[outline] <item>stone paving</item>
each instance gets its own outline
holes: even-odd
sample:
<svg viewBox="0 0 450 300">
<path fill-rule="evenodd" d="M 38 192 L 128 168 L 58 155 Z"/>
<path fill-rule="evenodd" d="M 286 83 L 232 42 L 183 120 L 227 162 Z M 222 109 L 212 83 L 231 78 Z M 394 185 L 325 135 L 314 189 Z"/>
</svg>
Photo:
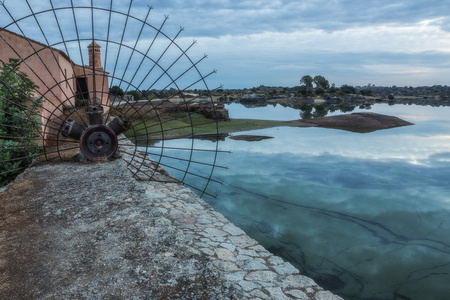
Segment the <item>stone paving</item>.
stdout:
<svg viewBox="0 0 450 300">
<path fill-rule="evenodd" d="M 157 222 L 176 228 L 178 233 L 177 237 L 181 243 L 187 244 L 192 252 L 205 254 L 221 272 L 226 280 L 239 290 L 240 296 L 246 299 L 342 299 L 317 285 L 313 280 L 300 274 L 298 269 L 279 257 L 273 255 L 256 241 L 248 236 L 245 232 L 231 223 L 222 215 L 215 211 L 191 190 L 173 182 L 174 178 L 162 168 L 153 162 L 149 156 L 135 148 L 134 144 L 129 141 L 121 145 L 122 156 L 128 163 L 128 167 L 133 173 L 135 178 L 143 184 L 146 190 L 146 195 L 150 198 L 160 215 Z M 156 182 L 151 179 L 156 179 L 162 182 Z M 152 178 L 147 175 L 152 173 Z"/>
<path fill-rule="evenodd" d="M 139 161 L 145 154 L 133 152 L 132 162 L 125 163 L 127 157 L 106 163 L 65 163 L 37 166 L 30 168 L 7 188 L 0 191 L 0 299 L 317 299 L 342 299 L 317 285 L 313 280 L 300 274 L 292 265 L 273 255 L 197 196 L 194 192 L 169 178 L 165 180 L 166 172 L 146 159 Z M 136 173 L 132 175 L 127 169 L 134 169 L 133 163 L 143 163 L 156 173 L 154 177 L 163 182 L 145 180 Z"/>
<path fill-rule="evenodd" d="M 144 183 L 147 195 L 160 214 L 157 219 L 159 223 L 175 227 L 178 233 L 177 238 L 180 242 L 188 245 L 193 253 L 201 252 L 207 255 L 217 269 L 223 274 L 224 278 L 236 287 L 241 297 L 247 299 L 343 299 L 328 291 L 324 290 L 311 279 L 300 274 L 298 270 L 289 263 L 277 256 L 273 255 L 253 239 L 246 235 L 244 231 L 230 223 L 224 216 L 214 210 L 189 189 L 173 183 L 167 184 L 152 182 Z"/>
</svg>

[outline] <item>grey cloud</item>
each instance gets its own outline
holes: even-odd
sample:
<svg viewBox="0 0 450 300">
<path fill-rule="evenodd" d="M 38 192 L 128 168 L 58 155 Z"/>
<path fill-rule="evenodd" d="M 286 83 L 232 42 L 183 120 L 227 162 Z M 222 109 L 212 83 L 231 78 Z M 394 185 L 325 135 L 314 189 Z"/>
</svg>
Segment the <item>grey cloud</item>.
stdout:
<svg viewBox="0 0 450 300">
<path fill-rule="evenodd" d="M 444 17 L 450 14 L 450 7 L 442 1 L 394 1 L 390 0 L 352 1 L 347 0 L 335 1 L 326 1 L 322 0 L 305 2 L 301 1 L 271 1 L 267 0 L 255 1 L 241 1 L 237 2 L 225 1 L 157 1 L 154 6 L 158 9 L 165 11 L 201 36 L 240 35 L 250 34 L 264 31 L 289 32 L 301 29 L 319 29 L 327 31 L 341 30 L 351 28 L 385 24 L 410 24 L 426 20 Z M 448 22 L 442 22 L 441 26 L 445 30 L 449 29 Z"/>
<path fill-rule="evenodd" d="M 171 19 L 167 27 L 175 28 L 182 26 L 187 27 L 189 35 L 200 36 L 245 35 L 263 31 L 286 32 L 301 30 L 319 29 L 331 32 L 351 28 L 387 24 L 410 24 L 426 20 L 442 18 L 436 24 L 446 31 L 450 31 L 450 7 L 445 1 L 437 0 L 403 0 L 399 1 L 385 0 L 369 0 L 365 1 L 343 0 L 331 1 L 327 0 L 305 1 L 283 0 L 245 0 L 241 1 L 221 0 L 158 0 L 150 2 L 138 0 L 133 2 L 133 13 L 143 18 L 149 5 L 155 7 L 151 17 L 159 20 L 160 16 L 169 15 Z M 126 12 L 129 4 L 122 1 L 116 1 L 112 4 L 114 9 Z M 47 2 L 32 0 L 32 7 L 48 8 L 49 6 Z M 98 0 L 93 4 L 109 8 L 110 0 Z M 78 0 L 74 5 L 90 5 L 90 1 Z M 55 7 L 62 4 L 58 1 L 54 1 Z M 12 0 L 6 0 L 6 4 L 12 5 Z"/>
<path fill-rule="evenodd" d="M 157 27 L 163 22 L 165 14 L 171 16 L 162 31 L 173 37 L 182 25 L 186 30 L 181 37 L 189 37 L 188 44 L 192 41 L 190 37 L 201 39 L 202 37 L 241 36 L 260 33 L 265 31 L 282 33 L 298 31 L 313 32 L 318 29 L 328 32 L 353 28 L 370 27 L 386 24 L 390 26 L 415 24 L 425 20 L 436 20 L 432 24 L 450 32 L 450 8 L 442 1 L 431 0 L 425 1 L 401 1 L 383 0 L 351 1 L 345 0 L 327 1 L 323 0 L 311 1 L 261 0 L 257 1 L 205 0 L 182 1 L 178 0 L 158 0 L 150 2 L 141 0 L 133 1 L 132 15 L 144 20 L 149 4 L 155 8 L 150 14 L 149 23 Z M 240 38 L 230 44 L 221 42 L 219 47 L 214 47 L 215 39 L 208 39 L 207 45 L 195 45 L 202 56 L 205 50 L 211 56 L 207 63 L 220 71 L 212 86 L 222 83 L 230 88 L 242 83 L 245 86 L 262 84 L 271 85 L 297 85 L 300 77 L 305 74 L 321 74 L 337 84 L 357 84 L 356 80 L 363 80 L 362 85 L 374 80 L 375 76 L 387 76 L 364 68 L 369 65 L 383 65 L 416 66 L 436 70 L 443 73 L 450 68 L 450 54 L 436 51 L 408 53 L 395 49 L 396 53 L 388 51 L 391 45 L 372 43 L 376 46 L 372 49 L 346 51 L 356 48 L 351 45 L 337 49 L 326 47 L 330 51 L 321 51 L 313 48 L 315 42 L 328 43 L 327 39 L 314 40 L 314 36 L 308 36 L 312 42 L 294 44 L 287 42 L 279 42 L 279 47 L 266 47 L 263 40 L 256 49 L 250 39 Z M 141 23 L 130 20 L 125 38 L 132 45 L 139 33 Z M 116 18 L 112 25 L 111 39 L 120 41 L 125 18 Z M 42 40 L 34 21 L 30 19 L 30 27 L 25 27 L 26 34 Z M 126 13 L 130 4 L 125 1 L 114 1 L 113 9 Z M 62 26 L 66 27 L 65 21 L 72 22 L 71 13 L 59 11 L 58 15 L 61 19 Z M 110 0 L 96 0 L 93 4 L 108 8 Z M 144 32 L 143 38 L 150 39 L 155 35 L 149 30 Z M 433 76 L 427 84 L 439 83 L 443 80 Z M 74 35 L 72 28 L 67 26 L 66 39 Z M 90 1 L 81 0 L 74 5 L 90 5 Z M 54 0 L 56 6 L 68 5 L 65 0 L 64 3 Z M 80 25 L 84 16 L 80 13 L 76 16 Z M 58 41 L 59 36 L 54 25 L 53 34 Z M 14 13 L 21 15 L 19 8 L 15 7 Z M 268 35 L 267 45 L 270 46 L 270 38 L 275 35 Z M 86 28 L 86 36 L 89 36 L 91 28 Z M 5 0 L 13 7 L 13 0 Z M 31 0 L 38 5 L 41 0 Z M 302 45 L 307 45 L 308 49 L 301 49 Z M 42 3 L 41 9 L 49 8 Z M 96 33 L 96 37 L 102 37 L 101 33 Z M 392 76 L 390 80 L 394 82 L 396 78 Z M 364 43 L 365 39 L 355 42 Z M 407 84 L 416 85 L 415 81 Z"/>
</svg>

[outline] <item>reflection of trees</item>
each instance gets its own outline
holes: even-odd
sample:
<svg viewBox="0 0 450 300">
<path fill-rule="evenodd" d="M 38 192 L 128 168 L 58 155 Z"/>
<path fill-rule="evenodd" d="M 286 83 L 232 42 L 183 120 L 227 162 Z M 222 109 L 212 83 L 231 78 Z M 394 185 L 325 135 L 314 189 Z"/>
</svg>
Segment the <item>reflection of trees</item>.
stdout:
<svg viewBox="0 0 450 300">
<path fill-rule="evenodd" d="M 266 107 L 268 104 L 264 101 L 255 101 L 251 102 L 241 102 L 242 105 L 247 108 L 251 108 Z"/>
<path fill-rule="evenodd" d="M 340 109 L 340 111 L 344 113 L 351 112 L 355 109 L 356 105 L 344 104 L 346 105 L 342 105 Z"/>
<path fill-rule="evenodd" d="M 365 109 L 370 110 L 372 106 L 372 104 L 361 104 L 363 105 L 359 105 L 360 110 L 361 109 Z"/>
<path fill-rule="evenodd" d="M 303 104 L 299 107 L 300 111 L 300 115 L 302 119 L 308 119 L 312 118 L 312 115 L 313 105 L 305 104 Z"/>
<path fill-rule="evenodd" d="M 320 106 L 316 106 L 315 109 L 314 113 L 312 114 L 313 118 L 322 117 L 326 116 L 328 114 L 329 110 L 323 105 L 318 105 Z"/>
<path fill-rule="evenodd" d="M 302 119 L 306 119 L 322 117 L 326 116 L 330 112 L 340 111 L 344 113 L 352 112 L 357 106 L 361 109 L 371 109 L 372 104 L 363 104 L 359 105 L 346 103 L 342 103 L 338 105 L 326 104 L 315 105 L 313 104 L 302 104 L 298 107 L 300 110 L 300 116 Z"/>
</svg>

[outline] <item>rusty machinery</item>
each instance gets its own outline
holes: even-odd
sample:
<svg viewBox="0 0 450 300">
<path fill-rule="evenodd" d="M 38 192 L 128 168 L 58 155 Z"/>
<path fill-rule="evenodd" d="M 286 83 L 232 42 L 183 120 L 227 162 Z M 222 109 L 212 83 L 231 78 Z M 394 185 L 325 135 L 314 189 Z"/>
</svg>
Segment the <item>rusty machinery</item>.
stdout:
<svg viewBox="0 0 450 300">
<path fill-rule="evenodd" d="M 135 176 L 159 180 L 154 174 L 159 167 L 163 167 L 176 178 L 202 195 L 206 193 L 209 182 L 216 182 L 212 177 L 214 170 L 220 166 L 216 163 L 219 151 L 219 143 L 217 120 L 211 118 L 201 122 L 196 121 L 196 112 L 192 107 L 207 100 L 207 109 L 215 110 L 216 106 L 205 80 L 216 71 L 201 75 L 200 66 L 206 55 L 192 57 L 187 54 L 196 42 L 179 41 L 183 28 L 170 27 L 166 29 L 168 17 L 160 18 L 158 24 L 151 24 L 149 16 L 153 8 L 136 1 L 106 1 L 95 6 L 93 1 L 88 2 L 46 0 L 38 3 L 30 0 L 0 1 L 1 18 L 0 23 L 0 60 L 4 71 L 0 76 L 1 99 L 0 113 L 12 117 L 0 124 L 0 163 L 13 165 L 8 170 L 0 170 L 0 176 L 4 177 L 18 173 L 25 168 L 36 158 L 35 164 L 63 160 L 65 153 L 77 151 L 81 160 L 86 161 L 110 160 L 121 155 Z M 201 129 L 207 122 L 215 126 L 209 142 L 201 141 L 196 138 L 199 133 L 206 133 Z M 22 82 L 26 92 L 11 81 L 12 77 Z M 15 64 L 8 64 L 10 56 L 16 59 Z M 9 106 L 14 106 L 18 113 L 8 111 Z M 13 151 L 14 156 L 5 156 Z M 34 83 L 27 81 L 25 77 L 31 79 Z M 24 97 L 24 102 L 16 101 Z"/>
</svg>

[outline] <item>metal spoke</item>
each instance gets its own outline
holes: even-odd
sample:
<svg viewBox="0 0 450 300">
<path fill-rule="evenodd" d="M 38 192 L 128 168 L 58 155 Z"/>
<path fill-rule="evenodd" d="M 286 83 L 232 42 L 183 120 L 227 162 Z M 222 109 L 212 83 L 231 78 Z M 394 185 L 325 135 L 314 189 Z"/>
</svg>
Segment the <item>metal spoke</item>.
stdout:
<svg viewBox="0 0 450 300">
<path fill-rule="evenodd" d="M 100 4 L 93 0 L 77 5 L 77 1 L 72 0 L 62 3 L 50 0 L 46 9 L 40 9 L 30 0 L 18 0 L 5 3 L 0 0 L 0 8 L 6 17 L 0 21 L 0 61 L 6 73 L 0 75 L 1 100 L 0 113 L 5 119 L 0 120 L 0 151 L 17 153 L 12 157 L 2 156 L 0 163 L 14 165 L 10 170 L 1 170 L 0 177 L 21 173 L 33 160 L 35 164 L 63 161 L 79 153 L 80 157 L 88 160 L 115 159 L 117 155 L 121 156 L 134 176 L 141 180 L 152 180 L 164 182 L 180 182 L 193 189 L 200 195 L 211 195 L 207 190 L 210 183 L 221 183 L 213 178 L 215 168 L 227 168 L 217 164 L 217 153 L 230 153 L 219 149 L 217 137 L 214 146 L 209 149 L 194 138 L 204 125 L 215 125 L 212 134 L 220 134 L 216 118 L 195 122 L 198 111 L 192 110 L 191 104 L 199 100 L 201 94 L 188 98 L 185 94 L 196 88 L 209 97 L 209 103 L 205 105 L 215 115 L 216 108 L 205 80 L 216 71 L 201 75 L 200 66 L 206 59 L 206 55 L 196 58 L 190 57 L 195 40 L 184 48 L 180 44 L 183 28 L 171 32 L 167 29 L 168 15 L 157 25 L 150 24 L 149 17 L 154 7 L 138 8 L 132 0 L 122 9 L 113 9 L 113 0 Z M 143 99 L 133 99 L 109 93 L 113 86 L 142 93 Z M 10 57 L 5 57 L 2 53 L 18 59 L 17 66 L 5 68 Z M 25 83 L 20 87 L 7 81 L 13 77 Z M 17 10 L 11 6 L 26 8 L 20 17 L 16 17 Z M 174 172 L 176 177 L 165 175 L 161 168 Z M 142 18 L 134 16 L 130 12 L 142 10 Z M 179 138 L 182 145 L 170 142 Z M 28 76 L 37 82 L 27 81 Z M 18 47 L 17 40 L 24 41 Z M 22 89 L 33 90 L 29 94 Z M 35 40 L 36 35 L 42 40 Z"/>
</svg>

